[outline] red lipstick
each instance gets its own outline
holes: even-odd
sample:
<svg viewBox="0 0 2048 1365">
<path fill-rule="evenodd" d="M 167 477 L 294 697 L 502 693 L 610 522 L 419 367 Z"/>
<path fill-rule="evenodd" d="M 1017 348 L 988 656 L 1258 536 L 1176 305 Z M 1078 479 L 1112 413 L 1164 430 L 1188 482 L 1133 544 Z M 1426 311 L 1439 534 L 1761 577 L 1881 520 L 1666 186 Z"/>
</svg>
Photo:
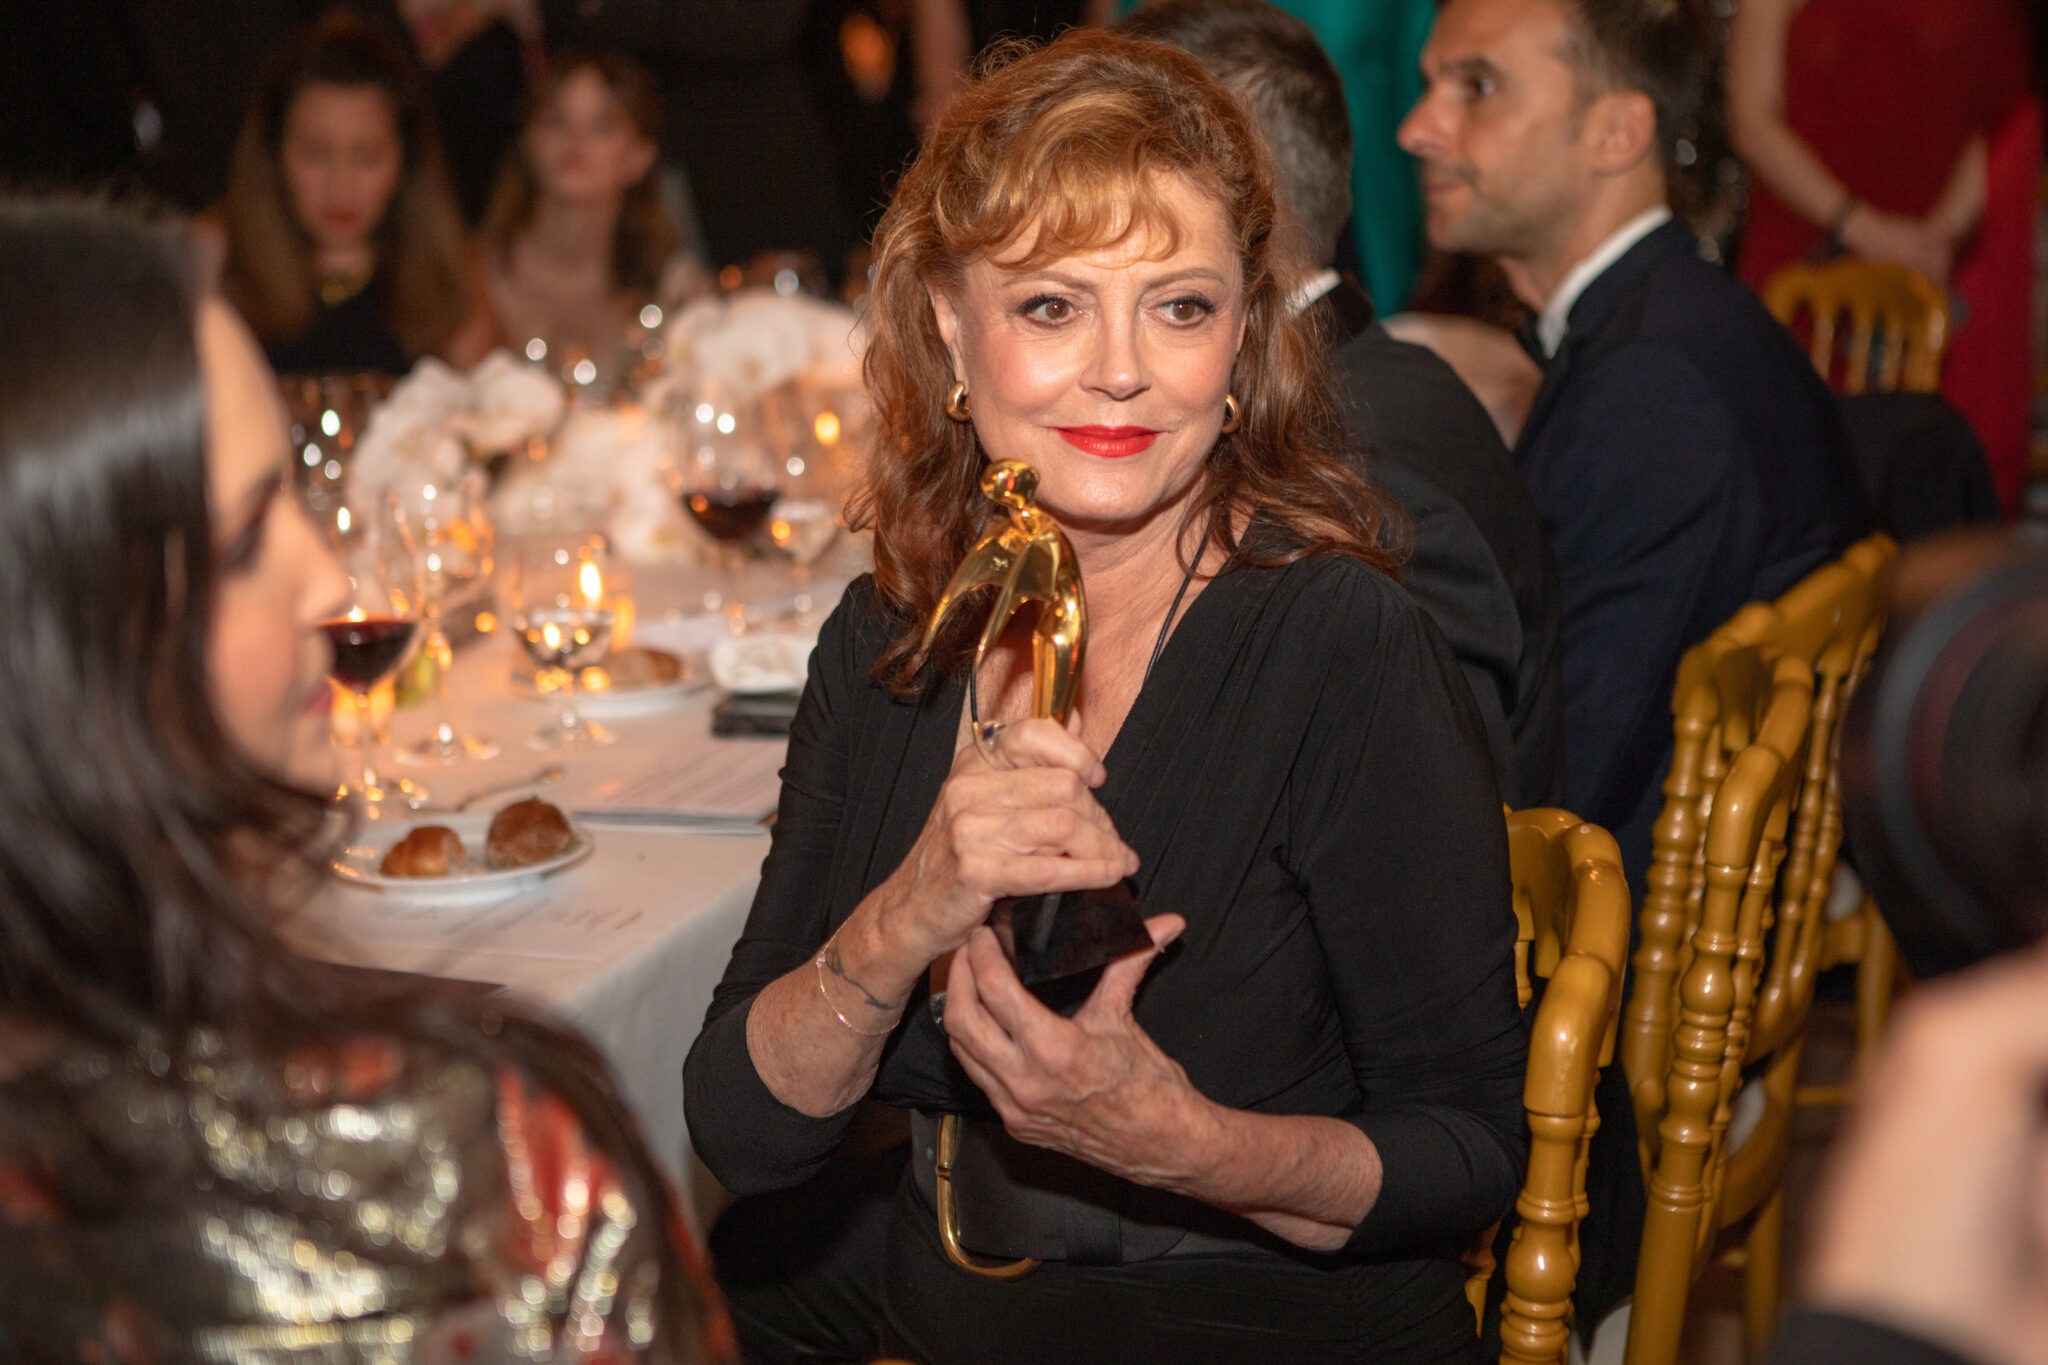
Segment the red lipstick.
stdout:
<svg viewBox="0 0 2048 1365">
<path fill-rule="evenodd" d="M 1053 428 L 1069 444 L 1087 453 L 1106 458 L 1123 458 L 1135 455 L 1149 448 L 1161 433 L 1157 430 L 1138 426 L 1082 426 Z"/>
</svg>

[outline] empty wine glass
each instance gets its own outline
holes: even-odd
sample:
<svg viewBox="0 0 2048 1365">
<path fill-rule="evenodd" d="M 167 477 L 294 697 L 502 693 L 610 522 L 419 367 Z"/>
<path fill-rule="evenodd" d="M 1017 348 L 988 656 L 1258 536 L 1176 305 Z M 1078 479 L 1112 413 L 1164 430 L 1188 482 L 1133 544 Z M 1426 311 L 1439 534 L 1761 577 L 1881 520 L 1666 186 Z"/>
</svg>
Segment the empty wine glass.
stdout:
<svg viewBox="0 0 2048 1365">
<path fill-rule="evenodd" d="M 331 518 L 345 501 L 348 469 L 357 441 L 376 407 L 393 387 L 391 378 L 371 373 L 325 372 L 282 376 L 280 382 L 290 423 L 296 486 L 308 510 L 321 520 Z"/>
<path fill-rule="evenodd" d="M 745 632 L 745 611 L 742 582 L 745 551 L 780 496 L 773 460 L 760 440 L 752 404 L 735 403 L 709 390 L 684 415 L 678 447 L 668 477 L 686 512 L 711 536 L 717 546 L 725 584 L 722 601 L 729 630 L 735 635 Z"/>
<path fill-rule="evenodd" d="M 575 706 L 580 671 L 600 661 L 608 651 L 615 622 L 614 610 L 604 604 L 602 567 L 606 550 L 601 536 L 540 537 L 521 545 L 508 575 L 507 603 L 514 633 L 542 676 L 552 677 L 563 700 L 555 721 L 527 738 L 529 746 L 544 750 L 571 749 L 612 743 L 616 738 L 601 726 L 583 722 Z"/>
<path fill-rule="evenodd" d="M 410 658 L 421 634 L 421 596 L 417 558 L 406 518 L 390 494 L 380 494 L 337 509 L 331 526 L 335 548 L 349 578 L 350 598 L 344 614 L 321 624 L 333 650 L 328 675 L 339 693 L 353 703 L 352 745 L 355 755 L 351 778 L 338 789 L 337 798 L 356 802 L 366 820 L 382 818 L 386 803 L 414 804 L 425 799 L 425 791 L 412 783 L 386 784 L 376 772 L 377 725 L 371 698 L 377 686 L 393 677 Z"/>
<path fill-rule="evenodd" d="M 482 507 L 485 477 L 480 470 L 466 469 L 447 479 L 433 474 L 408 478 L 394 490 L 410 518 L 419 574 L 426 639 L 423 647 L 435 664 L 434 725 L 431 735 L 395 753 L 398 762 L 427 766 L 491 759 L 501 751 L 494 741 L 459 731 L 452 714 L 447 681 L 453 653 L 446 628 L 446 610 L 469 599 L 476 587 L 490 579 L 494 534 Z"/>
<path fill-rule="evenodd" d="M 766 525 L 767 540 L 790 561 L 795 628 L 801 631 L 812 625 L 816 604 L 812 591 L 813 567 L 836 545 L 843 527 L 841 511 L 848 488 L 848 467 L 843 444 L 845 433 L 835 394 L 791 385 L 777 425 L 784 439 L 775 443 L 781 494 Z"/>
<path fill-rule="evenodd" d="M 841 527 L 834 503 L 822 498 L 786 498 L 778 503 L 768 527 L 769 540 L 791 561 L 795 611 L 801 617 L 814 609 L 811 591 L 813 565 L 836 543 Z"/>
</svg>

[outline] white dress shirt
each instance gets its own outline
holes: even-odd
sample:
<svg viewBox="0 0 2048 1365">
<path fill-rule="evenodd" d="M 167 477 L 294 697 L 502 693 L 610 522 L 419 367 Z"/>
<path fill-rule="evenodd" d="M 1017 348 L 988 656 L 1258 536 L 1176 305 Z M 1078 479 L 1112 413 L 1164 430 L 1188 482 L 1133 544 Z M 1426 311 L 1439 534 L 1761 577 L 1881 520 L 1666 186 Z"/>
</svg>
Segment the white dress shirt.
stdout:
<svg viewBox="0 0 2048 1365">
<path fill-rule="evenodd" d="M 1571 310 L 1587 287 L 1640 240 L 1674 217 L 1667 205 L 1660 204 L 1630 219 L 1568 273 L 1543 308 L 1537 320 L 1537 333 L 1546 357 L 1554 356 L 1566 333 Z"/>
<path fill-rule="evenodd" d="M 1289 299 L 1289 314 L 1297 314 L 1334 289 L 1340 281 L 1340 274 L 1335 268 L 1325 268 L 1309 278 L 1292 292 Z"/>
</svg>

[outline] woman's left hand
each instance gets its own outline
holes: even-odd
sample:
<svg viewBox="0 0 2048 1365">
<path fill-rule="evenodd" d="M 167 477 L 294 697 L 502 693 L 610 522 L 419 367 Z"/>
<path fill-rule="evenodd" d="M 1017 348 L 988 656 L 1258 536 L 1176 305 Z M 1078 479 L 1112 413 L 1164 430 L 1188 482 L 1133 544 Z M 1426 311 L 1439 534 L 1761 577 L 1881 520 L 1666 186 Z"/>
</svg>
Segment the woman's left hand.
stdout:
<svg viewBox="0 0 2048 1365">
<path fill-rule="evenodd" d="M 1025 990 L 991 930 L 978 929 L 955 958 L 948 984 L 944 1025 L 953 1050 L 972 1080 L 989 1096 L 1008 1132 L 1018 1140 L 1062 1153 L 1141 1184 L 1172 1190 L 1192 1173 L 1161 1164 L 1202 1145 L 1191 1139 L 1211 1120 L 1212 1106 L 1190 1083 L 1184 1070 L 1137 1025 L 1131 1011 L 1136 990 L 1159 951 L 1180 934 L 1186 922 L 1175 914 L 1147 919 L 1154 949 L 1111 962 L 1088 999 L 1070 1019 L 1055 1014 Z"/>
</svg>

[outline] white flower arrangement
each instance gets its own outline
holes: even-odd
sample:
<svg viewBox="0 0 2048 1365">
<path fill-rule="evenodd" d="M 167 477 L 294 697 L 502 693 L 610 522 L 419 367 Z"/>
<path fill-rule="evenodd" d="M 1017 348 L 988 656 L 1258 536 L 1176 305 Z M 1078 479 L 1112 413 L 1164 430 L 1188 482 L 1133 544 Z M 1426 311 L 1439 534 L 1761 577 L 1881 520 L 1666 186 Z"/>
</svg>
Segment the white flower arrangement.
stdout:
<svg viewBox="0 0 2048 1365">
<path fill-rule="evenodd" d="M 553 528 L 606 528 L 621 556 L 641 564 L 690 558 L 703 548 L 676 501 L 669 479 L 670 457 L 679 436 L 675 423 L 708 392 L 726 404 L 758 410 L 764 401 L 789 405 L 799 393 L 812 395 L 810 404 L 797 403 L 797 431 L 828 404 L 835 409 L 829 440 L 850 439 L 863 420 L 860 386 L 864 334 L 852 310 L 813 298 L 754 290 L 696 301 L 671 317 L 665 329 L 667 367 L 646 388 L 644 406 L 569 409 L 564 387 L 544 369 L 499 349 L 465 376 L 433 358 L 421 362 L 374 412 L 356 444 L 349 475 L 352 500 L 406 482 L 453 481 L 477 458 L 511 451 L 515 456 L 490 501 L 491 518 L 502 534 L 517 535 Z M 546 459 L 519 458 L 537 437 L 547 439 Z"/>
<path fill-rule="evenodd" d="M 541 463 L 518 462 L 493 500 L 494 520 L 502 534 L 517 536 L 555 528 L 605 526 L 619 555 L 638 564 L 672 560 L 688 553 L 688 536 L 677 504 L 667 485 L 665 470 L 673 435 L 670 427 L 639 408 L 582 408 L 572 412 L 552 437 L 548 459 Z"/>
<path fill-rule="evenodd" d="M 470 458 L 521 448 L 534 438 L 548 436 L 560 421 L 567 401 L 561 385 L 539 368 L 498 349 L 465 376 L 435 358 L 423 359 L 373 412 L 356 445 L 349 472 L 351 500 L 367 497 L 411 475 L 438 480 L 456 479 Z"/>
<path fill-rule="evenodd" d="M 763 288 L 697 299 L 669 319 L 664 337 L 670 368 L 649 394 L 650 404 L 659 405 L 661 398 L 688 399 L 677 385 L 714 389 L 734 402 L 756 398 L 797 379 L 824 386 L 858 386 L 864 341 L 855 312 L 842 306 L 800 294 L 784 295 Z"/>
</svg>

